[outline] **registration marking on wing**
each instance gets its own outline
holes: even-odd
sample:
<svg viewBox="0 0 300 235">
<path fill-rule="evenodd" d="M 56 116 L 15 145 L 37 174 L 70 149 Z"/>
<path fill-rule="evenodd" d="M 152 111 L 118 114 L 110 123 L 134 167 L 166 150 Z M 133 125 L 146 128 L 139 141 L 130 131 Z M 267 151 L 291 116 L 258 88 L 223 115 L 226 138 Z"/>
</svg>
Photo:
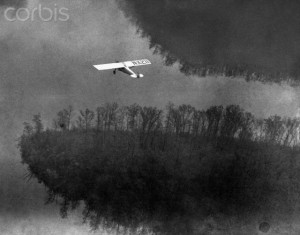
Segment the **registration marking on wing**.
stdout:
<svg viewBox="0 0 300 235">
<path fill-rule="evenodd" d="M 151 63 L 149 60 L 145 59 L 141 60 L 138 60 L 132 61 L 133 65 L 136 66 L 146 65 L 150 65 Z"/>
</svg>

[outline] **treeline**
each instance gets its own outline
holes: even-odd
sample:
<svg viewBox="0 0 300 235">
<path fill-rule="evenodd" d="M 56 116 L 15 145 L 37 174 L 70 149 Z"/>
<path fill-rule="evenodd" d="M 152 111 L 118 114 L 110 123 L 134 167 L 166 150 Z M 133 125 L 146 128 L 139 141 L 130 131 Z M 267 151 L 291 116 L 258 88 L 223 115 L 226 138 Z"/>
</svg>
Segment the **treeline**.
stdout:
<svg viewBox="0 0 300 235">
<path fill-rule="evenodd" d="M 242 110 L 239 106 L 231 105 L 226 107 L 214 106 L 204 111 L 198 110 L 189 105 L 176 106 L 169 103 L 164 111 L 154 107 L 142 107 L 136 104 L 124 108 L 115 103 L 108 103 L 93 111 L 88 109 L 75 112 L 71 106 L 59 112 L 53 121 L 53 128 L 45 129 L 40 115 L 34 115 L 32 123 L 25 123 L 24 132 L 19 141 L 22 162 L 28 166 L 28 178 L 35 177 L 48 188 L 48 202 L 59 202 L 61 206 L 61 215 L 66 216 L 68 211 L 78 207 L 83 200 L 85 206 L 83 213 L 84 218 L 95 230 L 101 226 L 118 229 L 129 234 L 151 232 L 155 234 L 208 234 L 213 231 L 225 235 L 229 228 L 230 233 L 245 234 L 237 228 L 250 218 L 259 218 L 262 214 L 274 218 L 278 215 L 290 218 L 300 211 L 295 207 L 299 202 L 300 170 L 298 139 L 299 120 L 275 116 L 265 119 L 257 119 L 251 114 Z M 227 218 L 234 218 L 239 224 L 234 225 L 236 230 L 232 231 L 233 226 L 225 227 Z M 208 224 L 206 218 L 214 218 L 216 224 Z"/>
<path fill-rule="evenodd" d="M 88 109 L 82 110 L 75 112 L 71 106 L 58 112 L 56 117 L 53 121 L 54 130 L 62 131 L 79 130 L 99 132 L 123 131 L 126 132 L 138 133 L 140 137 L 141 145 L 145 147 L 153 146 L 154 143 L 159 144 L 161 148 L 165 148 L 169 138 L 184 136 L 189 137 L 197 144 L 197 139 L 202 137 L 207 140 L 222 139 L 248 140 L 287 146 L 294 146 L 299 145 L 300 141 L 299 136 L 300 118 L 283 118 L 277 115 L 264 119 L 257 119 L 250 113 L 245 111 L 237 105 L 221 106 L 213 106 L 205 110 L 199 110 L 189 105 L 182 105 L 176 106 L 170 102 L 164 110 L 153 107 L 143 107 L 137 104 L 126 106 L 120 106 L 116 103 L 108 103 L 99 107 L 95 111 Z M 36 132 L 41 132 L 43 127 L 40 115 L 35 115 L 34 120 Z M 25 123 L 25 131 L 31 133 L 33 130 L 29 123 Z"/>
</svg>

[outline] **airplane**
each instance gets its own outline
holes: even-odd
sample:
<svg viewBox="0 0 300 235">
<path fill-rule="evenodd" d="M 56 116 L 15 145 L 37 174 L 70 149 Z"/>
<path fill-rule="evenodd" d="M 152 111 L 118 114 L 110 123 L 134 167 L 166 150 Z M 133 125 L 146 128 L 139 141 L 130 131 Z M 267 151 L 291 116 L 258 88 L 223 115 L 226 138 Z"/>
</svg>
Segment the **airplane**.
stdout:
<svg viewBox="0 0 300 235">
<path fill-rule="evenodd" d="M 111 63 L 107 64 L 93 65 L 96 69 L 101 70 L 105 70 L 114 69 L 112 74 L 116 74 L 117 71 L 120 71 L 126 74 L 131 76 L 133 78 L 140 78 L 144 77 L 144 75 L 139 73 L 136 73 L 130 69 L 133 67 L 144 65 L 149 65 L 152 63 L 147 59 L 141 59 L 143 60 L 139 60 L 122 62 Z"/>
</svg>

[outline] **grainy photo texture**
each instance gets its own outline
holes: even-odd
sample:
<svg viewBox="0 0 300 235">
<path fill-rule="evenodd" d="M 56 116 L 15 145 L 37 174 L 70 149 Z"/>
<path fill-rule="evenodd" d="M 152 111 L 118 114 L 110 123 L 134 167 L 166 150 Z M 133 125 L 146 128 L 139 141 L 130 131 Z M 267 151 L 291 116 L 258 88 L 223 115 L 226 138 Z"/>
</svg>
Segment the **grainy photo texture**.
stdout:
<svg viewBox="0 0 300 235">
<path fill-rule="evenodd" d="M 300 235 L 300 0 L 36 0 L 0 0 L 0 235 L 90 235 L 95 234 L 116 235 L 263 235 Z"/>
</svg>

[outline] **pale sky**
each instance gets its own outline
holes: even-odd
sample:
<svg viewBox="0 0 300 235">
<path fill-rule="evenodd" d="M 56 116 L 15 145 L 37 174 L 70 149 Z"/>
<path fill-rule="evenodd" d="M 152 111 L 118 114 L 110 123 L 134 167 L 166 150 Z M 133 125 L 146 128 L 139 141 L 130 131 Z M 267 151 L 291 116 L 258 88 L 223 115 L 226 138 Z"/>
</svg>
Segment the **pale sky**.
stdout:
<svg viewBox="0 0 300 235">
<path fill-rule="evenodd" d="M 246 82 L 242 79 L 234 79 L 218 77 L 188 77 L 179 72 L 178 65 L 170 67 L 164 66 L 161 56 L 152 54 L 146 38 L 141 38 L 134 26 L 130 24 L 113 1 L 67 0 L 62 1 L 56 0 L 48 1 L 30 0 L 28 4 L 29 10 L 41 4 L 48 7 L 65 7 L 69 9 L 70 20 L 66 22 L 43 22 L 39 20 L 24 22 L 8 22 L 2 19 L 0 37 L 0 73 L 1 77 L 0 94 L 2 110 L 9 116 L 13 111 L 19 114 L 14 116 L 17 125 L 38 112 L 43 113 L 45 119 L 52 117 L 60 108 L 72 104 L 77 108 L 89 107 L 93 108 L 105 102 L 116 101 L 122 104 L 138 103 L 142 105 L 153 105 L 163 107 L 170 101 L 178 104 L 185 103 L 193 105 L 199 109 L 221 104 L 225 105 L 235 103 L 258 116 L 266 116 L 276 114 L 293 116 L 297 114 L 299 95 L 298 89 L 287 86 L 280 86 L 276 84 L 262 84 L 258 82 Z M 141 67 L 135 69 L 147 75 L 142 79 L 134 80 L 120 73 L 115 76 L 109 71 L 99 72 L 91 66 L 96 63 L 108 63 L 117 60 L 127 60 L 146 58 L 151 60 L 154 65 Z"/>
</svg>

